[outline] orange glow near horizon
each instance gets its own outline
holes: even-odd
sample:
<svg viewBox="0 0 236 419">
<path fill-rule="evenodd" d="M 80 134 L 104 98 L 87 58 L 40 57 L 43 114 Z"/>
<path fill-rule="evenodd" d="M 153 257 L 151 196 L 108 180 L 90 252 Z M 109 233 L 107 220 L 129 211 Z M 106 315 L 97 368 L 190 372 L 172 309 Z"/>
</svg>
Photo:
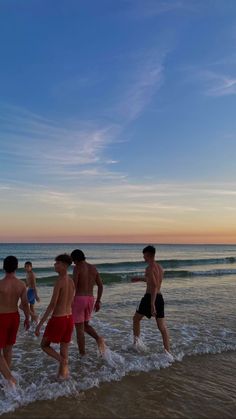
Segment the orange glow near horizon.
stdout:
<svg viewBox="0 0 236 419">
<path fill-rule="evenodd" d="M 223 207 L 199 208 L 193 211 L 182 209 L 178 211 L 170 206 L 169 212 L 165 210 L 144 210 L 148 212 L 139 214 L 132 212 L 129 206 L 125 207 L 125 202 L 122 209 L 119 205 L 113 213 L 109 205 L 102 205 L 100 209 L 91 206 L 86 209 L 80 211 L 64 213 L 56 212 L 55 208 L 51 206 L 36 207 L 36 202 L 33 202 L 34 208 L 28 206 L 24 212 L 22 208 L 12 206 L 12 212 L 3 212 L 1 216 L 0 243 L 147 243 L 180 244 L 236 244 L 236 225 L 234 213 L 230 208 L 227 212 Z M 63 208 L 63 199 L 60 208 Z M 15 217 L 14 211 L 18 211 Z"/>
<path fill-rule="evenodd" d="M 22 235 L 1 236 L 1 243 L 102 243 L 145 243 L 150 244 L 154 243 L 165 244 L 236 244 L 236 233 L 225 234 L 217 232 L 206 234 L 202 233 L 194 234 L 190 234 L 181 232 L 183 233 L 163 234 L 155 234 L 151 235 L 147 234 L 127 235 L 117 235 L 113 234 L 107 235 L 55 235 L 40 235 L 36 234 L 21 236 Z"/>
</svg>

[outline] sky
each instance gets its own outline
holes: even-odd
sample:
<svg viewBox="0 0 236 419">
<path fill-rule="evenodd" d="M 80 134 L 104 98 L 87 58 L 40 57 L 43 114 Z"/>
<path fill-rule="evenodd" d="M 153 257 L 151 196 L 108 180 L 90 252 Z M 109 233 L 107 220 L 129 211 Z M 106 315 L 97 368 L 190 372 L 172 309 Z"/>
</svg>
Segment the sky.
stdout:
<svg viewBox="0 0 236 419">
<path fill-rule="evenodd" d="M 236 0 L 4 0 L 0 0 L 0 242 L 91 242 L 158 243 L 236 243 Z"/>
</svg>

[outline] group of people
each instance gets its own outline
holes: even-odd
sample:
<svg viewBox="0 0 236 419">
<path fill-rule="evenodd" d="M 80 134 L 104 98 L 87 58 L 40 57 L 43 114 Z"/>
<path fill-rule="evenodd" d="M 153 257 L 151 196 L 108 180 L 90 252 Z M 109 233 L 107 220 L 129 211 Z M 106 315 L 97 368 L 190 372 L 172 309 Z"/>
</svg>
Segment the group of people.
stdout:
<svg viewBox="0 0 236 419">
<path fill-rule="evenodd" d="M 85 332 L 95 339 L 100 352 L 104 353 L 106 349 L 105 341 L 89 323 L 93 310 L 100 311 L 103 286 L 102 280 L 96 267 L 88 262 L 82 250 L 76 248 L 70 255 L 65 253 L 58 255 L 55 259 L 54 268 L 58 275 L 49 305 L 39 321 L 34 309 L 35 301 L 40 301 L 36 285 L 36 278 L 30 261 L 25 262 L 26 278 L 26 283 L 16 277 L 16 271 L 18 267 L 18 259 L 14 256 L 7 256 L 2 263 L 5 276 L 0 282 L 0 371 L 11 387 L 16 386 L 16 380 L 11 371 L 12 349 L 15 343 L 20 321 L 18 306 L 23 310 L 25 318 L 24 326 L 27 331 L 30 326 L 30 320 L 36 322 L 35 336 L 39 336 L 41 328 L 50 315 L 41 342 L 42 350 L 57 361 L 59 365 L 57 378 L 63 380 L 69 377 L 68 359 L 69 345 L 75 326 L 78 348 L 81 356 L 85 356 Z M 131 278 L 131 282 L 146 281 L 146 292 L 139 305 L 133 317 L 133 325 L 134 345 L 138 345 L 140 334 L 140 322 L 144 316 L 148 318 L 154 317 L 162 336 L 164 348 L 168 356 L 171 357 L 168 330 L 165 322 L 164 309 L 164 301 L 161 291 L 161 287 L 163 276 L 163 269 L 155 260 L 155 246 L 146 246 L 143 250 L 143 256 L 147 266 L 144 276 Z M 74 262 L 72 279 L 68 274 L 68 268 Z M 51 346 L 52 342 L 60 344 L 59 353 Z M 93 289 L 97 285 L 97 295 L 95 300 Z"/>
</svg>

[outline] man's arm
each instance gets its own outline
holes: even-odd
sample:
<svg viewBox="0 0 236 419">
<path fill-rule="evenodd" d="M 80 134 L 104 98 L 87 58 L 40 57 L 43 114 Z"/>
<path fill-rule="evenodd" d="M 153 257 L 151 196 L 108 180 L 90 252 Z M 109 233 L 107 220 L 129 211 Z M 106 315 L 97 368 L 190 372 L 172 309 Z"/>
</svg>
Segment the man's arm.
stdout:
<svg viewBox="0 0 236 419">
<path fill-rule="evenodd" d="M 96 312 L 100 310 L 101 300 L 101 299 L 103 292 L 103 285 L 102 280 L 98 272 L 99 271 L 96 271 L 96 275 L 95 280 L 96 283 L 98 288 L 97 291 L 97 297 L 94 308 Z"/>
<path fill-rule="evenodd" d="M 151 313 L 154 317 L 156 315 L 156 311 L 155 302 L 158 288 L 157 287 L 156 279 L 153 272 L 153 269 L 148 269 L 147 271 L 149 287 L 151 295 Z"/>
<path fill-rule="evenodd" d="M 60 284 L 58 281 L 55 285 L 51 299 L 51 300 L 45 312 L 37 326 L 35 330 L 35 335 L 39 337 L 40 329 L 45 321 L 46 321 L 51 312 L 55 309 L 59 294 L 60 290 Z"/>
<path fill-rule="evenodd" d="M 74 265 L 72 277 L 74 284 L 75 288 L 75 292 L 77 288 L 78 278 L 79 273 L 78 272 L 78 268 L 75 266 Z"/>
<path fill-rule="evenodd" d="M 28 330 L 30 325 L 29 323 L 29 319 L 30 313 L 29 306 L 27 298 L 27 293 L 25 284 L 22 281 L 23 287 L 22 292 L 20 298 L 21 300 L 20 307 L 23 311 L 25 316 L 24 325 L 25 329 Z"/>
</svg>

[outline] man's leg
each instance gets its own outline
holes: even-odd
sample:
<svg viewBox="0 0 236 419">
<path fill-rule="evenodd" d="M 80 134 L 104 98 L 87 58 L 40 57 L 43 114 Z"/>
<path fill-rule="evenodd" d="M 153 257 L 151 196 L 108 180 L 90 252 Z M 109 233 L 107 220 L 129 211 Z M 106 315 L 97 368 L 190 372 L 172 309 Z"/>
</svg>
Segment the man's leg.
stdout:
<svg viewBox="0 0 236 419">
<path fill-rule="evenodd" d="M 105 342 L 103 337 L 99 336 L 94 328 L 90 325 L 88 321 L 87 321 L 85 322 L 84 323 L 84 331 L 96 340 L 98 347 L 99 350 L 102 354 L 105 351 L 106 347 Z"/>
<path fill-rule="evenodd" d="M 60 343 L 60 353 L 62 361 L 60 363 L 58 373 L 58 378 L 65 379 L 67 379 L 69 375 L 68 362 L 68 353 L 69 343 L 62 343 L 64 342 Z"/>
<path fill-rule="evenodd" d="M 12 387 L 14 387 L 16 383 L 16 380 L 12 375 L 6 360 L 4 354 L 1 349 L 0 352 L 0 371 L 4 377 Z"/>
<path fill-rule="evenodd" d="M 85 337 L 84 330 L 85 332 L 84 322 L 82 323 L 75 323 L 76 334 L 77 336 L 77 341 L 79 352 L 81 356 L 85 355 Z"/>
<path fill-rule="evenodd" d="M 14 346 L 10 345 L 9 345 L 4 348 L 3 349 L 3 354 L 7 364 L 10 370 L 11 367 L 12 355 L 12 347 Z"/>
<path fill-rule="evenodd" d="M 164 347 L 168 352 L 170 351 L 169 336 L 168 330 L 166 325 L 165 318 L 156 318 L 156 320 L 157 326 L 161 333 Z"/>
<path fill-rule="evenodd" d="M 85 321 L 84 324 L 84 331 L 92 337 L 97 341 L 99 337 L 99 336 L 94 328 L 90 325 L 88 321 Z"/>
<path fill-rule="evenodd" d="M 53 349 L 50 345 L 51 343 L 47 338 L 43 337 L 41 342 L 41 346 L 42 350 L 50 356 L 57 360 L 59 363 L 63 362 L 63 360 L 60 354 Z"/>
<path fill-rule="evenodd" d="M 134 344 L 136 343 L 140 335 L 140 321 L 141 321 L 143 317 L 144 316 L 136 312 L 134 316 L 133 317 L 133 332 L 134 340 Z"/>
<path fill-rule="evenodd" d="M 29 306 L 30 310 L 31 321 L 33 322 L 33 321 L 37 322 L 38 318 L 38 316 L 37 316 L 35 311 L 34 304 L 30 304 Z"/>
</svg>

